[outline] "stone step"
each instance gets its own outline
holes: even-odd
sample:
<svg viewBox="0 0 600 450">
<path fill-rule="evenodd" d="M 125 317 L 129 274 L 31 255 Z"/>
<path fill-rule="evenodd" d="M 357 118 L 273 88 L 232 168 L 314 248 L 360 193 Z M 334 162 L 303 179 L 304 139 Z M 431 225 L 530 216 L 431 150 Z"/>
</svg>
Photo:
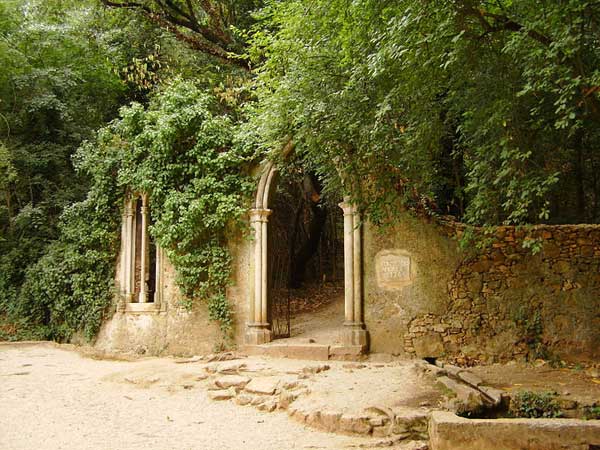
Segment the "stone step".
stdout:
<svg viewBox="0 0 600 450">
<path fill-rule="evenodd" d="M 365 350 L 363 346 L 353 346 L 331 345 L 312 343 L 280 343 L 274 342 L 272 343 L 257 345 L 247 345 L 242 347 L 241 351 L 249 355 L 294 359 L 323 361 L 330 360 L 342 360 L 351 361 L 360 360 L 365 358 Z"/>
<path fill-rule="evenodd" d="M 286 344 L 268 343 L 270 344 L 253 345 L 249 345 L 242 348 L 243 352 L 249 355 L 266 356 L 277 358 L 282 358 L 324 361 L 329 360 L 330 352 L 329 354 L 330 346 L 321 344 Z"/>
</svg>

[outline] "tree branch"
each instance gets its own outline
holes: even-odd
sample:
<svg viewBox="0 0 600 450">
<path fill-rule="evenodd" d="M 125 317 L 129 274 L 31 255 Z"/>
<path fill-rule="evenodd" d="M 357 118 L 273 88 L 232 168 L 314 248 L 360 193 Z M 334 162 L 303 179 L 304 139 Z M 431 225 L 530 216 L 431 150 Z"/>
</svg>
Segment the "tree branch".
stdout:
<svg viewBox="0 0 600 450">
<path fill-rule="evenodd" d="M 248 61 L 234 53 L 229 47 L 234 43 L 230 34 L 226 32 L 224 21 L 211 3 L 206 0 L 200 0 L 201 7 L 209 19 L 209 26 L 202 25 L 197 19 L 190 0 L 186 1 L 189 11 L 185 11 L 171 0 L 153 0 L 157 10 L 153 9 L 146 3 L 131 1 L 100 0 L 105 6 L 113 8 L 122 8 L 140 11 L 151 21 L 170 32 L 179 40 L 194 49 L 215 57 L 226 63 L 235 65 L 246 70 L 250 70 Z M 185 32 L 179 28 L 189 30 L 191 34 Z"/>
</svg>

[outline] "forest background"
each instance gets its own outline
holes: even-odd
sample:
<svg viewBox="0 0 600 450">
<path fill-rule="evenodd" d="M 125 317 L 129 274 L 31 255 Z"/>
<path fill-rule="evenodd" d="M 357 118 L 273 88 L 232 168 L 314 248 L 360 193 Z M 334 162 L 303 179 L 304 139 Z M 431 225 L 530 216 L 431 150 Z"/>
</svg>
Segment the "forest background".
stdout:
<svg viewBox="0 0 600 450">
<path fill-rule="evenodd" d="M 252 168 L 265 157 L 277 159 L 284 147 L 294 146 L 294 157 L 279 164 L 313 173 L 324 193 L 349 194 L 370 220 L 385 224 L 402 208 L 454 218 L 474 226 L 586 223 L 600 222 L 600 2 L 576 0 L 445 0 L 441 1 L 311 0 L 6 0 L 0 3 L 0 339 L 44 338 L 66 340 L 79 331 L 91 340 L 114 303 L 114 280 L 123 197 L 132 190 L 150 194 L 153 223 L 150 231 L 177 269 L 178 282 L 190 307 L 199 298 L 208 301 L 210 313 L 227 333 L 232 318 L 224 293 L 228 282 L 230 261 L 226 243 L 232 228 L 242 227 L 253 187 Z"/>
</svg>

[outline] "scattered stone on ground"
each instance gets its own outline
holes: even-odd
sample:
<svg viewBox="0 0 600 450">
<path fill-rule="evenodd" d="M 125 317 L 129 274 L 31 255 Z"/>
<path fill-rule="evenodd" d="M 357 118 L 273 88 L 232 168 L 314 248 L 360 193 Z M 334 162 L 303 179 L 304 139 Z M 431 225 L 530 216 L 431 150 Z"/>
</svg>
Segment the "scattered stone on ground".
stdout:
<svg viewBox="0 0 600 450">
<path fill-rule="evenodd" d="M 0 343 L 0 396 L 3 410 L 11 414 L 0 414 L 0 448 L 15 450 L 102 449 L 139 450 L 153 449 L 254 450 L 391 448 L 399 450 L 424 450 L 423 443 L 400 442 L 370 437 L 337 435 L 314 430 L 290 420 L 285 414 L 277 413 L 268 414 L 253 407 L 242 408 L 236 404 L 251 403 L 258 394 L 235 393 L 235 388 L 209 392 L 205 388 L 224 375 L 216 373 L 205 376 L 206 360 L 177 364 L 173 358 L 145 358 L 132 361 L 91 359 L 80 355 L 72 347 L 45 343 L 24 345 Z M 238 375 L 252 377 L 257 367 L 268 369 L 272 362 L 257 360 L 247 362 L 246 370 L 255 370 Z M 274 412 L 275 396 L 263 396 L 261 410 Z M 305 366 L 314 364 L 292 364 L 289 368 L 297 374 Z M 234 400 L 213 401 L 209 396 L 230 397 Z M 293 387 L 293 392 L 303 392 L 303 387 Z"/>
<path fill-rule="evenodd" d="M 33 395 L 29 390 L 22 391 L 22 383 L 30 389 L 40 389 L 35 383 L 46 383 L 45 371 L 68 380 L 65 389 L 78 377 L 90 382 L 76 393 L 92 402 L 95 394 L 84 389 L 99 390 L 98 396 L 117 391 L 119 398 L 132 402 L 157 401 L 136 409 L 138 414 L 164 410 L 161 405 L 169 396 L 180 398 L 204 398 L 233 407 L 246 406 L 258 414 L 285 411 L 292 420 L 317 431 L 354 436 L 357 440 L 351 446 L 367 448 L 387 447 L 416 450 L 426 449 L 431 414 L 435 411 L 449 411 L 471 417 L 481 416 L 506 404 L 512 394 L 520 390 L 555 390 L 567 417 L 580 417 L 585 408 L 600 403 L 600 385 L 591 370 L 553 369 L 544 364 L 526 366 L 518 364 L 496 365 L 466 369 L 438 362 L 436 366 L 420 360 L 403 360 L 393 357 L 374 356 L 373 360 L 357 362 L 329 361 L 325 364 L 308 361 L 247 356 L 231 352 L 185 359 L 147 358 L 132 362 L 98 361 L 83 358 L 58 346 L 20 346 L 0 345 L 0 358 L 10 362 L 0 367 L 0 374 L 4 379 L 4 389 L 20 391 L 20 397 L 8 396 L 7 407 L 19 409 L 19 399 Z M 60 363 L 41 367 L 32 362 L 37 357 L 55 359 Z M 0 417 L 0 426 L 7 429 L 15 425 Z M 24 448 L 5 446 L 0 432 L 0 448 Z M 94 411 L 105 421 L 109 420 L 99 409 Z M 85 404 L 79 413 L 86 415 Z M 170 414 L 169 422 L 177 421 Z M 27 382 L 36 379 L 30 387 Z"/>
</svg>

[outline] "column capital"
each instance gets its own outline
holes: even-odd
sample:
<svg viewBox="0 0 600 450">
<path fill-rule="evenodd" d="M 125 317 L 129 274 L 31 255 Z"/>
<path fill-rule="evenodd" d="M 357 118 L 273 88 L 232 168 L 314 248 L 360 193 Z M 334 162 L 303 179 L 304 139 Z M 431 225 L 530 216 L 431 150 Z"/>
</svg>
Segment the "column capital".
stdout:
<svg viewBox="0 0 600 450">
<path fill-rule="evenodd" d="M 250 219 L 252 223 L 259 222 L 268 222 L 268 216 L 272 214 L 272 210 L 268 209 L 251 209 L 250 212 Z"/>
<path fill-rule="evenodd" d="M 339 203 L 338 206 L 342 209 L 345 216 L 350 215 L 354 215 L 358 213 L 358 209 L 356 205 L 350 202 L 348 198 L 345 198 L 343 202 Z"/>
</svg>

